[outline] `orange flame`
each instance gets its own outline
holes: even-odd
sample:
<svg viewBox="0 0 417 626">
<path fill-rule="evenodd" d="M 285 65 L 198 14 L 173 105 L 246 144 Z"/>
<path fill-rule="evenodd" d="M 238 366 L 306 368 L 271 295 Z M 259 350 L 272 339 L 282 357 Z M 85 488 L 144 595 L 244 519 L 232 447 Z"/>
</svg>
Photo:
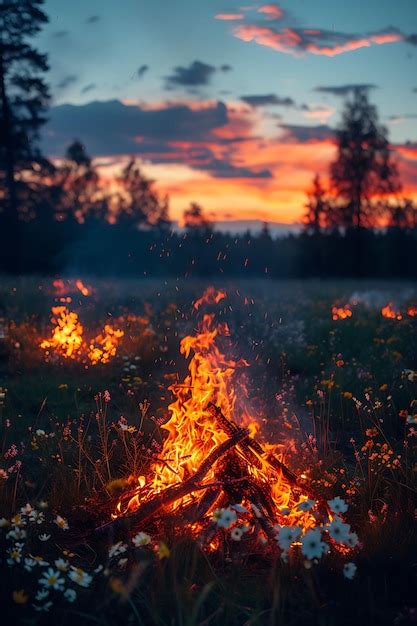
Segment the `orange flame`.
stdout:
<svg viewBox="0 0 417 626">
<path fill-rule="evenodd" d="M 51 338 L 42 340 L 39 346 L 46 351 L 47 358 L 52 352 L 59 356 L 66 358 L 76 359 L 81 362 L 89 361 L 93 365 L 100 363 L 108 363 L 116 354 L 120 340 L 124 335 L 124 331 L 114 328 L 106 323 L 103 332 L 98 335 L 89 341 L 85 341 L 83 336 L 84 332 L 84 328 L 80 322 L 77 313 L 69 310 L 66 306 L 53 306 L 52 312 L 51 322 L 53 326 Z"/>
<path fill-rule="evenodd" d="M 52 308 L 52 315 L 51 322 L 55 325 L 50 340 L 43 340 L 40 345 L 42 349 L 49 351 L 53 350 L 65 358 L 76 358 L 83 344 L 83 327 L 79 321 L 77 313 L 69 311 L 66 306 L 56 306 Z"/>
<path fill-rule="evenodd" d="M 195 310 L 198 310 L 202 304 L 207 303 L 213 303 L 217 304 L 223 299 L 227 296 L 226 291 L 216 290 L 212 287 L 208 287 L 200 298 L 195 301 L 193 305 Z"/>
<path fill-rule="evenodd" d="M 353 312 L 348 304 L 346 304 L 341 307 L 335 306 L 333 306 L 331 311 L 332 315 L 332 319 L 336 321 L 336 320 L 345 319 L 349 318 L 353 316 Z"/>
<path fill-rule="evenodd" d="M 173 384 L 170 388 L 175 400 L 169 405 L 170 418 L 162 428 L 167 434 L 161 451 L 151 469 L 152 476 L 145 485 L 141 486 L 129 501 L 126 509 L 122 501 L 118 502 L 117 515 L 122 515 L 128 510 L 134 510 L 155 494 L 192 476 L 207 457 L 218 445 L 229 439 L 208 408 L 210 402 L 219 408 L 227 419 L 245 423 L 252 436 L 260 429 L 258 423 L 245 412 L 237 419 L 236 399 L 246 393 L 243 386 L 237 386 L 236 371 L 239 367 L 249 365 L 244 361 L 235 361 L 227 356 L 219 349 L 218 340 L 230 334 L 226 324 L 214 324 L 214 315 L 205 314 L 196 334 L 184 337 L 180 344 L 180 351 L 187 359 L 192 352 L 188 374 L 182 384 Z M 281 461 L 283 456 L 283 444 L 263 444 L 265 454 L 255 454 L 257 463 L 246 462 L 248 474 L 268 489 L 277 508 L 295 505 L 291 487 L 280 470 L 272 467 L 267 457 L 272 453 Z M 187 496 L 168 506 L 171 511 L 191 502 L 198 503 L 203 496 L 205 490 L 198 490 L 191 495 Z M 215 463 L 202 481 L 202 485 L 218 480 Z M 294 509 L 290 517 L 308 525 L 308 515 Z M 210 295 L 197 301 L 219 302 L 224 296 L 213 290 Z"/>
<path fill-rule="evenodd" d="M 392 303 L 389 303 L 381 309 L 381 315 L 386 318 L 391 319 L 402 320 L 403 318 L 400 312 L 395 310 L 393 307 Z"/>
<path fill-rule="evenodd" d="M 100 363 L 108 363 L 116 354 L 117 348 L 120 338 L 124 336 L 124 331 L 117 329 L 113 329 L 110 325 L 106 324 L 103 333 L 99 334 L 90 344 L 88 353 L 88 357 L 93 365 Z"/>
<path fill-rule="evenodd" d="M 82 295 L 86 297 L 90 295 L 91 295 L 91 289 L 90 289 L 86 286 L 84 284 L 80 279 L 77 279 L 75 283 L 75 284 L 77 288 L 82 294 Z"/>
</svg>

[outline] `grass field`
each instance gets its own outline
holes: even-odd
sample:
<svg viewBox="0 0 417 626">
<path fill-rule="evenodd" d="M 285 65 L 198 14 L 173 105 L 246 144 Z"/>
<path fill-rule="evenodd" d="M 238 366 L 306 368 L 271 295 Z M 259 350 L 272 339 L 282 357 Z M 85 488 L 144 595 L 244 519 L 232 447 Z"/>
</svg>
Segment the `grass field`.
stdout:
<svg viewBox="0 0 417 626">
<path fill-rule="evenodd" d="M 209 285 L 191 281 L 98 281 L 83 279 L 84 295 L 74 280 L 4 279 L 0 283 L 0 397 L 2 458 L 0 464 L 0 540 L 2 576 L 1 602 L 12 623 L 96 624 L 125 624 L 254 626 L 280 624 L 408 624 L 417 621 L 417 438 L 417 288 L 407 283 L 246 281 L 214 284 L 226 297 L 192 306 Z M 309 553 L 302 541 L 308 527 L 285 548 L 283 509 L 277 512 L 276 540 L 263 536 L 238 508 L 236 521 L 222 527 L 217 520 L 214 548 L 175 513 L 163 527 L 148 522 L 139 528 L 126 523 L 98 535 L 93 529 L 109 520 L 115 497 L 131 488 L 132 480 L 152 472 L 152 464 L 164 448 L 164 428 L 173 394 L 169 387 L 184 382 L 189 360 L 179 350 L 181 338 L 195 335 L 205 312 L 214 313 L 216 323 L 228 325 L 229 334 L 218 339 L 224 353 L 237 364 L 236 373 L 246 393 L 237 393 L 234 418 L 249 413 L 259 425 L 259 441 L 282 445 L 282 457 L 293 472 L 306 477 L 318 500 L 329 501 L 340 495 L 344 504 L 337 518 L 358 537 L 351 543 L 334 541 L 312 503 L 311 514 L 326 546 L 320 554 Z M 80 347 L 67 359 L 61 351 L 40 344 L 52 338 L 51 308 L 59 305 L 76 314 L 83 331 Z M 106 326 L 123 332 L 107 355 L 102 339 Z M 102 361 L 94 365 L 93 347 L 99 347 Z M 242 535 L 232 533 L 238 523 L 249 526 Z"/>
</svg>

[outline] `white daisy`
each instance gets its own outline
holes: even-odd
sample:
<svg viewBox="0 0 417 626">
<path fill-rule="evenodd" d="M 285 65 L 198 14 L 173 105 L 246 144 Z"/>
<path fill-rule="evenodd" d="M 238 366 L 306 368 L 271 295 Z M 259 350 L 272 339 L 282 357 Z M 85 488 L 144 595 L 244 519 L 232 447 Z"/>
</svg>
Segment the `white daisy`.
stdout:
<svg viewBox="0 0 417 626">
<path fill-rule="evenodd" d="M 338 496 L 329 501 L 328 499 L 327 503 L 329 507 L 333 513 L 344 513 L 348 510 L 348 506 L 344 500 Z"/>
<path fill-rule="evenodd" d="M 127 551 L 127 545 L 120 541 L 110 547 L 108 553 L 109 553 L 109 557 L 110 559 L 119 555 Z"/>
<path fill-rule="evenodd" d="M 58 571 L 64 572 L 68 570 L 69 568 L 69 562 L 61 558 L 56 560 L 55 561 L 54 563 Z"/>
<path fill-rule="evenodd" d="M 356 573 L 357 567 L 353 562 L 349 562 L 344 565 L 343 570 L 343 574 L 345 578 L 352 580 L 354 577 Z"/>
<path fill-rule="evenodd" d="M 276 538 L 279 546 L 284 552 L 288 552 L 288 551 L 293 543 L 298 540 L 301 534 L 301 530 L 296 526 L 284 526 L 279 528 Z"/>
<path fill-rule="evenodd" d="M 147 533 L 143 532 L 139 532 L 132 538 L 132 542 L 135 547 L 137 547 L 147 545 L 151 542 L 151 538 Z"/>
<path fill-rule="evenodd" d="M 236 512 L 229 508 L 222 509 L 218 509 L 214 512 L 213 519 L 217 522 L 217 526 L 221 528 L 228 528 L 237 520 L 237 516 Z"/>
<path fill-rule="evenodd" d="M 321 532 L 319 528 L 315 528 L 306 532 L 301 541 L 302 546 L 301 547 L 302 554 L 311 560 L 316 558 L 320 558 L 326 550 L 327 546 L 321 539 Z"/>
<path fill-rule="evenodd" d="M 315 505 L 317 503 L 313 500 L 307 499 L 297 504 L 296 508 L 297 508 L 301 511 L 306 512 L 310 511 Z"/>
<path fill-rule="evenodd" d="M 41 602 L 42 601 L 48 597 L 50 593 L 47 589 L 42 589 L 44 590 L 38 590 L 37 594 L 36 592 L 35 600 L 39 602 Z"/>
<path fill-rule="evenodd" d="M 240 541 L 243 534 L 242 528 L 236 527 L 231 530 L 231 538 L 235 541 Z"/>
<path fill-rule="evenodd" d="M 67 601 L 71 603 L 75 601 L 77 595 L 75 590 L 71 589 L 66 589 L 63 595 L 67 600 Z"/>
<path fill-rule="evenodd" d="M 350 533 L 350 525 L 343 522 L 340 517 L 336 516 L 333 520 L 327 527 L 328 532 L 332 539 L 339 543 L 347 544 Z"/>
<path fill-rule="evenodd" d="M 50 587 L 56 590 L 62 590 L 65 582 L 63 578 L 60 578 L 60 572 L 54 570 L 50 567 L 44 572 L 43 576 L 39 581 L 40 584 L 46 587 Z"/>
<path fill-rule="evenodd" d="M 92 581 L 92 576 L 80 568 L 77 568 L 71 565 L 71 570 L 68 575 L 71 580 L 81 586 L 85 588 L 89 587 Z"/>
</svg>

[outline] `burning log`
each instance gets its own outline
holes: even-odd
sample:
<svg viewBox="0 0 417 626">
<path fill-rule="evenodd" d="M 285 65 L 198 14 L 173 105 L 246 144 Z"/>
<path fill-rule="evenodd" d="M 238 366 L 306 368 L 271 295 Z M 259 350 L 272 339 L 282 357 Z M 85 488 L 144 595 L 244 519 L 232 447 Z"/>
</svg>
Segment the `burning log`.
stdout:
<svg viewBox="0 0 417 626">
<path fill-rule="evenodd" d="M 208 489 L 212 486 L 200 484 L 208 472 L 216 462 L 232 448 L 249 436 L 249 431 L 245 429 L 239 429 L 239 431 L 217 447 L 209 454 L 192 477 L 178 484 L 169 487 L 143 504 L 135 512 L 125 514 L 124 519 L 132 519 L 138 524 L 144 521 L 156 513 L 162 508 L 188 495 L 194 491 Z M 111 527 L 114 522 L 113 521 L 96 528 L 97 532 Z"/>
<path fill-rule="evenodd" d="M 261 463 L 257 457 L 256 454 L 264 457 L 268 464 L 276 470 L 281 472 L 291 485 L 297 485 L 297 477 L 288 467 L 272 454 L 265 456 L 265 452 L 260 444 L 251 437 L 247 437 L 238 447 L 249 463 L 251 463 L 257 467 L 261 467 Z M 239 426 L 231 420 L 225 417 L 220 408 L 215 406 L 213 403 L 209 403 L 208 409 L 218 423 L 226 433 L 230 436 L 234 434 L 240 430 Z"/>
</svg>

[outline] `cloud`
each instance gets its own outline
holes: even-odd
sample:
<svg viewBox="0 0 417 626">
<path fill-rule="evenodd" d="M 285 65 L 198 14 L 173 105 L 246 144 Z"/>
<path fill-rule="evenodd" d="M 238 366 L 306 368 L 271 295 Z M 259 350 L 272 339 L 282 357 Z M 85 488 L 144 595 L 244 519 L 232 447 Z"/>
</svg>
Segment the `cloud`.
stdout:
<svg viewBox="0 0 417 626">
<path fill-rule="evenodd" d="M 92 15 L 86 19 L 86 23 L 89 24 L 94 24 L 98 23 L 101 19 L 102 18 L 98 15 Z"/>
<path fill-rule="evenodd" d="M 72 75 L 68 75 L 63 78 L 56 84 L 56 88 L 60 90 L 64 90 L 78 81 L 78 77 L 76 75 L 70 74 Z"/>
<path fill-rule="evenodd" d="M 97 85 L 94 83 L 89 83 L 82 88 L 80 92 L 81 94 L 85 94 L 90 92 L 95 89 L 96 89 Z"/>
<path fill-rule="evenodd" d="M 299 125 L 283 124 L 279 124 L 279 126 L 284 132 L 283 139 L 290 143 L 296 142 L 297 143 L 303 143 L 333 140 L 335 136 L 335 131 L 329 126 L 325 124 L 314 126 Z"/>
<path fill-rule="evenodd" d="M 268 47 L 282 53 L 290 54 L 294 56 L 300 56 L 304 54 L 323 55 L 330 57 L 347 52 L 374 45 L 381 45 L 401 41 L 414 44 L 414 35 L 405 36 L 400 30 L 392 27 L 379 31 L 363 34 L 344 33 L 332 30 L 313 28 L 286 27 L 280 28 L 252 23 L 246 23 L 233 26 L 232 33 L 235 37 L 246 42 L 255 42 L 260 45 Z"/>
<path fill-rule="evenodd" d="M 251 95 L 241 96 L 241 100 L 247 104 L 253 107 L 260 107 L 264 106 L 275 105 L 289 107 L 295 107 L 296 105 L 295 101 L 289 97 L 281 97 L 274 94 L 264 94 L 260 95 Z"/>
<path fill-rule="evenodd" d="M 214 17 L 215 19 L 225 21 L 233 21 L 240 20 L 244 19 L 244 13 L 240 12 L 220 12 L 222 13 L 217 13 Z"/>
<path fill-rule="evenodd" d="M 173 74 L 165 77 L 168 89 L 178 86 L 196 87 L 208 85 L 216 69 L 215 67 L 196 60 L 187 67 L 178 66 L 173 69 Z"/>
<path fill-rule="evenodd" d="M 206 165 L 201 165 L 199 169 L 210 172 L 215 178 L 244 178 L 267 179 L 274 177 L 269 169 L 253 170 L 247 167 L 237 166 L 226 160 L 222 160 L 214 158 Z"/>
<path fill-rule="evenodd" d="M 70 142 L 79 137 L 92 155 L 103 157 L 134 154 L 153 164 L 182 165 L 206 173 L 215 178 L 228 179 L 268 179 L 273 177 L 269 167 L 246 164 L 241 159 L 242 144 L 259 140 L 250 136 L 252 126 L 241 112 L 233 109 L 229 111 L 223 102 L 194 103 L 190 105 L 166 103 L 152 108 L 138 105 L 128 105 L 116 100 L 102 102 L 96 101 L 83 105 L 62 105 L 51 108 L 49 120 L 43 132 L 42 140 L 44 152 L 53 156 L 61 156 Z"/>
<path fill-rule="evenodd" d="M 207 139 L 212 130 L 220 128 L 228 123 L 228 112 L 224 103 L 218 102 L 195 108 L 184 104 L 168 104 L 162 107 L 147 108 L 136 105 L 127 105 L 117 100 L 94 101 L 84 105 L 62 105 L 51 108 L 49 119 L 45 129 L 44 140 L 44 147 L 48 154 L 63 154 L 67 145 L 75 137 L 80 137 L 92 153 L 99 155 L 139 153 L 155 150 L 155 142 L 163 142 Z M 165 150 L 163 144 L 160 149 Z"/>
<path fill-rule="evenodd" d="M 327 86 L 317 86 L 314 91 L 322 93 L 327 93 L 336 96 L 346 96 L 352 92 L 358 90 L 367 91 L 377 89 L 377 85 L 370 83 L 353 83 L 351 84 L 346 84 L 334 86 L 333 85 Z"/>
<path fill-rule="evenodd" d="M 409 119 L 417 119 L 417 114 L 405 114 L 401 115 L 392 115 L 388 117 L 388 122 L 392 124 L 396 124 L 401 123 Z"/>
<path fill-rule="evenodd" d="M 150 69 L 149 66 L 150 65 L 143 64 L 138 68 L 137 73 L 138 78 L 142 78 L 146 72 Z"/>
<path fill-rule="evenodd" d="M 272 3 L 268 4 L 261 5 L 256 11 L 265 15 L 268 20 L 277 20 L 282 18 L 284 14 L 283 10 L 276 4 Z"/>
<path fill-rule="evenodd" d="M 315 119 L 323 121 L 327 120 L 330 117 L 335 113 L 335 108 L 327 105 L 311 105 L 309 108 L 307 105 L 303 105 L 303 109 L 304 111 L 303 116 L 309 119 Z"/>
</svg>

